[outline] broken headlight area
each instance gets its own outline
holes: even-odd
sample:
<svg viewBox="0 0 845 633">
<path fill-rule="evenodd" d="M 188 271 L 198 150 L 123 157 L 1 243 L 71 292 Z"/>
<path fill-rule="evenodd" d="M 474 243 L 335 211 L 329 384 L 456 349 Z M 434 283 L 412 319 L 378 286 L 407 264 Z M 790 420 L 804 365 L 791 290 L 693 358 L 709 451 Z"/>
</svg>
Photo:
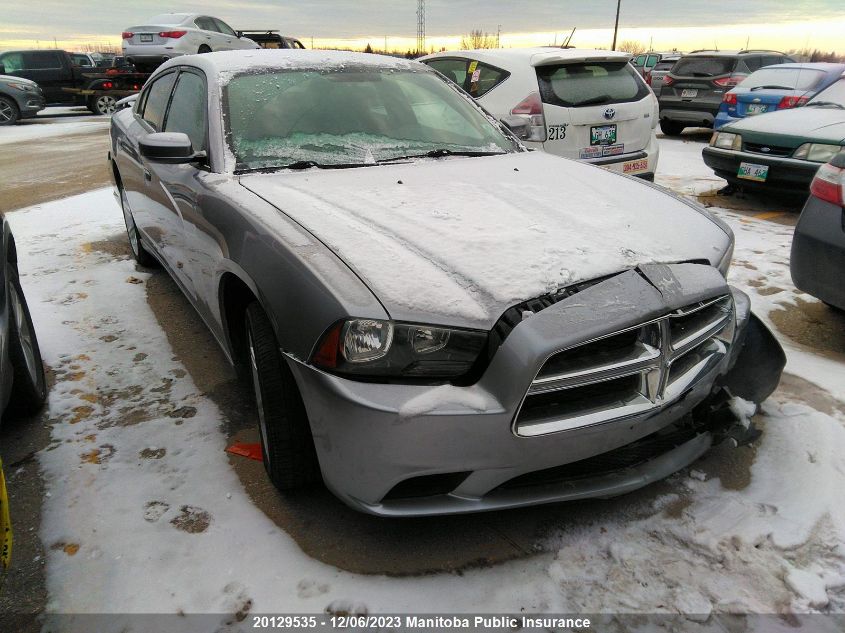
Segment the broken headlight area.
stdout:
<svg viewBox="0 0 845 633">
<path fill-rule="evenodd" d="M 375 319 L 346 319 L 331 326 L 322 336 L 311 359 L 312 365 L 329 372 L 359 379 L 394 378 L 416 380 L 458 380 L 470 373 L 487 342 L 487 332 L 474 330 L 448 328 L 423 324 L 404 323 Z"/>
</svg>

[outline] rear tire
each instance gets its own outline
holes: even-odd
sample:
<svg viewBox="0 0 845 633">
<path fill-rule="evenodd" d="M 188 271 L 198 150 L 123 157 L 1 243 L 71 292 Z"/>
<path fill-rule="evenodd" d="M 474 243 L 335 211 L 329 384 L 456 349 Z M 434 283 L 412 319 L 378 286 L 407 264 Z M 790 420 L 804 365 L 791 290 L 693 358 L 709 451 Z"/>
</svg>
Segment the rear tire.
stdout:
<svg viewBox="0 0 845 633">
<path fill-rule="evenodd" d="M 117 108 L 116 106 L 117 100 L 113 97 L 109 95 L 102 95 L 98 97 L 94 96 L 89 100 L 88 107 L 94 114 L 103 115 L 110 115 L 114 113 Z"/>
<path fill-rule="evenodd" d="M 121 203 L 131 253 L 140 266 L 152 268 L 158 266 L 158 262 L 154 256 L 147 251 L 142 242 L 140 234 L 134 221 L 125 191 L 121 184 L 119 188 Z"/>
<path fill-rule="evenodd" d="M 40 410 L 46 400 L 47 388 L 43 362 L 28 306 L 20 282 L 16 265 L 10 264 L 8 268 L 9 274 L 8 282 L 10 315 L 9 340 L 9 351 L 13 372 L 12 392 L 7 410 L 11 415 L 29 416 Z"/>
<path fill-rule="evenodd" d="M 667 119 L 662 119 L 660 123 L 661 130 L 665 136 L 677 136 L 681 134 L 687 125 L 680 122 Z"/>
<path fill-rule="evenodd" d="M 246 330 L 247 360 L 249 367 L 259 415 L 259 426 L 264 465 L 270 479 L 279 490 L 286 491 L 310 486 L 322 481 L 313 439 L 305 408 L 294 378 L 280 351 L 271 323 L 258 302 L 253 302 L 246 309 Z"/>
<path fill-rule="evenodd" d="M 16 103 L 12 100 L 4 96 L 0 96 L 0 126 L 9 125 L 14 125 L 20 119 L 20 114 Z"/>
<path fill-rule="evenodd" d="M 201 45 L 198 50 L 198 54 L 203 54 L 212 52 L 212 50 L 209 46 L 205 45 Z"/>
</svg>

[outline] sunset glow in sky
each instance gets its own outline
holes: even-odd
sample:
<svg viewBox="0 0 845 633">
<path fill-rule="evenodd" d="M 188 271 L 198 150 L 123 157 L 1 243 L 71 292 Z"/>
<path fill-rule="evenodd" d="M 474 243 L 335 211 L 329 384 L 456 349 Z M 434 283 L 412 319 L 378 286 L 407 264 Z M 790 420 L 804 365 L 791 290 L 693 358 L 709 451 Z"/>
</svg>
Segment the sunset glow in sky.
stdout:
<svg viewBox="0 0 845 633">
<path fill-rule="evenodd" d="M 369 44 L 378 49 L 407 50 L 416 47 L 416 0 L 328 0 L 294 1 L 272 0 L 217 0 L 195 1 L 137 0 L 131 3 L 100 0 L 37 0 L 32 3 L 1 0 L 3 20 L 0 26 L 0 48 L 44 47 L 79 48 L 86 44 L 120 44 L 120 32 L 157 14 L 170 11 L 201 12 L 220 17 L 234 28 L 272 28 L 301 39 L 309 47 L 331 47 L 362 48 Z M 781 50 L 809 48 L 845 51 L 845 0 L 701 0 L 692 3 L 673 0 L 622 0 L 619 41 L 636 40 L 657 50 L 708 48 L 772 48 Z M 574 46 L 610 48 L 616 0 L 524 0 L 516 3 L 505 0 L 426 0 L 427 48 L 458 48 L 461 35 L 477 28 L 494 35 L 501 28 L 501 46 L 512 47 L 560 43 L 575 26 Z"/>
</svg>

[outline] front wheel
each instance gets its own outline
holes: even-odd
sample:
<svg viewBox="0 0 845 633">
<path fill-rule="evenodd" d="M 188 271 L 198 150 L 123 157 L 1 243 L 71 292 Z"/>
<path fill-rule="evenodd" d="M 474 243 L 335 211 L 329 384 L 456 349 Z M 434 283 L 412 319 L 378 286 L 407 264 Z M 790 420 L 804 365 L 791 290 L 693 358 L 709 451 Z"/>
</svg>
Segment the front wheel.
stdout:
<svg viewBox="0 0 845 633">
<path fill-rule="evenodd" d="M 26 416 L 36 413 L 44 404 L 47 394 L 47 389 L 43 362 L 28 306 L 20 282 L 16 265 L 8 265 L 9 277 L 8 281 L 10 314 L 9 349 L 13 373 L 12 392 L 7 410 L 14 414 Z"/>
<path fill-rule="evenodd" d="M 125 222 L 130 249 L 134 258 L 140 266 L 149 267 L 156 267 L 158 263 L 154 256 L 147 251 L 143 244 L 128 203 L 127 195 L 122 185 L 119 189 L 121 204 Z"/>
<path fill-rule="evenodd" d="M 117 101 L 113 96 L 107 95 L 102 95 L 98 97 L 92 97 L 87 107 L 95 114 L 104 115 L 111 115 L 116 111 L 117 107 L 116 108 Z"/>
<path fill-rule="evenodd" d="M 246 336 L 249 367 L 258 411 L 260 436 L 264 465 L 270 479 L 279 490 L 291 490 L 315 484 L 321 480 L 320 471 L 306 410 L 294 378 L 279 349 L 271 323 L 258 302 L 253 302 L 246 308 Z"/>
<path fill-rule="evenodd" d="M 660 124 L 661 130 L 665 136 L 677 136 L 682 133 L 686 126 L 680 122 L 667 119 L 661 119 Z"/>
<path fill-rule="evenodd" d="M 14 101 L 4 96 L 0 96 L 0 126 L 7 125 L 14 125 L 20 117 L 18 108 Z"/>
</svg>

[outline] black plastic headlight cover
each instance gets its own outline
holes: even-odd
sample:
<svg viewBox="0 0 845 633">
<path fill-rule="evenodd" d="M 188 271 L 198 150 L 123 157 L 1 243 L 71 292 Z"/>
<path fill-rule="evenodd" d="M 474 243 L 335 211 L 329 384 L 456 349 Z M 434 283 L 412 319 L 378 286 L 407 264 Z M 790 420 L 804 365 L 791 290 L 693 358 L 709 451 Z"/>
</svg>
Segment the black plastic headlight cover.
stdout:
<svg viewBox="0 0 845 633">
<path fill-rule="evenodd" d="M 326 371 L 359 379 L 376 378 L 389 378 L 425 381 L 440 380 L 457 381 L 469 374 L 487 343 L 488 333 L 483 331 L 368 319 L 347 319 L 333 324 L 321 337 L 311 358 L 311 364 Z"/>
</svg>

